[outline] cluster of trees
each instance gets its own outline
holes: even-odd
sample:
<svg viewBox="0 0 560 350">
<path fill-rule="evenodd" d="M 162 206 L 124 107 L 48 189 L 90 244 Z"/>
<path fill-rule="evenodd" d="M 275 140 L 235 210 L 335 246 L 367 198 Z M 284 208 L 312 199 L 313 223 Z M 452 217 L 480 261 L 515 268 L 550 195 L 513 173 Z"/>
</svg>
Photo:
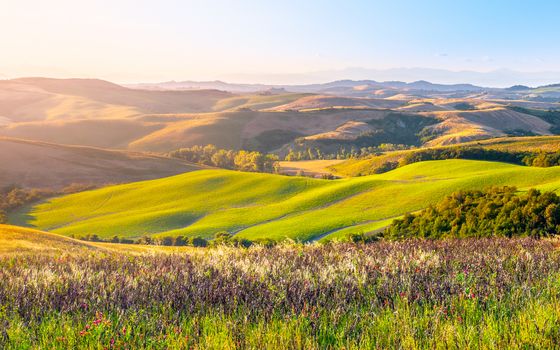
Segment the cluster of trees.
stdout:
<svg viewBox="0 0 560 350">
<path fill-rule="evenodd" d="M 249 151 L 241 150 L 239 151 L 220 149 L 213 145 L 207 145 L 205 146 L 196 146 L 185 148 L 170 152 L 169 156 L 189 161 L 194 163 L 218 167 L 228 169 L 253 172 L 276 172 L 278 168 L 278 156 L 270 154 L 265 154 L 255 151 Z"/>
<path fill-rule="evenodd" d="M 224 231 L 215 234 L 214 239 L 210 240 L 200 237 L 171 236 L 157 237 L 144 236 L 136 240 L 129 239 L 116 236 L 110 239 L 102 239 L 96 234 L 77 237 L 73 236 L 71 237 L 86 241 L 110 243 L 133 244 L 153 245 L 166 246 L 181 246 L 204 247 L 210 247 L 224 245 L 247 248 L 255 244 L 257 244 L 268 247 L 276 246 L 276 241 L 269 239 L 250 240 L 236 237 L 229 233 Z"/>
<path fill-rule="evenodd" d="M 484 191 L 460 191 L 446 197 L 437 204 L 431 206 L 417 214 L 407 214 L 401 219 L 395 220 L 385 233 L 388 237 L 398 239 L 415 237 L 432 238 L 451 237 L 528 236 L 536 238 L 543 236 L 554 235 L 560 233 L 560 197 L 552 192 L 543 192 L 533 189 L 524 194 L 517 195 L 515 187 L 495 187 Z"/>
<path fill-rule="evenodd" d="M 545 152 L 540 152 L 538 153 L 530 154 L 526 156 L 523 160 L 524 163 L 529 166 L 542 167 L 549 167 L 556 166 L 560 165 L 560 152 L 549 153 Z"/>
<path fill-rule="evenodd" d="M 98 236 L 98 235 L 94 234 L 90 234 L 88 235 L 76 237 L 75 235 L 71 235 L 71 238 L 73 238 L 85 241 L 96 242 L 114 243 L 131 244 L 136 243 L 135 241 L 131 239 L 121 238 L 117 236 L 112 237 L 114 238 L 108 239 L 103 239 Z"/>
<path fill-rule="evenodd" d="M 73 184 L 61 190 L 45 189 L 28 189 L 15 186 L 11 186 L 0 188 L 0 223 L 7 223 L 7 217 L 8 213 L 23 206 L 45 198 L 57 195 L 74 193 L 80 191 L 91 189 L 91 185 Z"/>
<path fill-rule="evenodd" d="M 277 173 L 279 166 L 279 157 L 274 154 L 266 154 L 256 151 L 252 151 L 240 150 L 240 151 L 220 149 L 213 145 L 208 145 L 204 146 L 195 146 L 181 149 L 170 152 L 168 156 L 203 165 L 215 166 L 220 168 L 254 172 L 264 172 Z M 349 147 L 340 147 L 334 152 L 329 153 L 324 151 L 319 147 L 298 147 L 290 148 L 283 160 L 290 161 L 313 160 L 341 159 L 362 158 L 373 155 L 379 155 L 383 152 L 411 149 L 411 146 L 400 144 L 383 143 L 378 146 L 373 146 L 358 148 L 353 146 Z"/>
<path fill-rule="evenodd" d="M 104 239 L 95 234 L 87 234 L 89 235 L 75 237 L 74 234 L 72 237 L 80 240 L 94 242 L 112 243 L 129 244 L 157 245 L 168 246 L 185 246 L 204 247 L 208 246 L 208 242 L 206 239 L 199 237 L 188 237 L 180 236 L 174 237 L 168 236 L 160 238 L 152 237 L 148 236 L 142 237 L 136 240 L 115 236 L 109 239 Z"/>
<path fill-rule="evenodd" d="M 342 159 L 357 158 L 362 158 L 373 155 L 379 155 L 383 152 L 402 150 L 411 149 L 411 146 L 400 144 L 383 143 L 378 146 L 371 146 L 358 148 L 354 146 L 346 147 L 339 147 L 336 151 L 331 153 L 323 151 L 318 147 L 307 147 L 302 149 L 302 147 L 290 148 L 283 160 L 289 161 L 312 160 Z"/>
</svg>

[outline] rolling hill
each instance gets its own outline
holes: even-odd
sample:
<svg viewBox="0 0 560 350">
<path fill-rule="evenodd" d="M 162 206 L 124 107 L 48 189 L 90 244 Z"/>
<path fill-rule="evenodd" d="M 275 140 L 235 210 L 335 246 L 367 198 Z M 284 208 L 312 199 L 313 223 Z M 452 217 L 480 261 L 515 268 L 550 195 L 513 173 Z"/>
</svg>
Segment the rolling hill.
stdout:
<svg viewBox="0 0 560 350">
<path fill-rule="evenodd" d="M 227 231 L 240 237 L 249 238 L 296 239 L 304 241 L 331 239 L 349 232 L 372 231 L 388 225 L 392 218 L 424 208 L 452 192 L 462 189 L 479 189 L 495 185 L 513 185 L 523 189 L 534 187 L 547 190 L 560 191 L 560 168 L 542 168 L 524 167 L 501 163 L 463 160 L 447 160 L 412 164 L 384 174 L 337 180 L 324 180 L 219 170 L 198 171 L 167 178 L 108 187 L 53 199 L 13 214 L 10 218 L 11 222 L 65 235 L 78 235 L 95 234 L 107 238 L 115 235 L 136 238 L 146 235 L 173 236 L 179 235 L 211 237 L 220 231 Z"/>
<path fill-rule="evenodd" d="M 26 253 L 30 252 L 35 253 L 68 253 L 73 251 L 94 250 L 99 249 L 88 243 L 59 235 L 21 227 L 6 225 L 0 225 L 0 256 L 4 254 L 22 253 Z"/>
<path fill-rule="evenodd" d="M 159 178 L 201 169 L 199 166 L 178 160 L 138 152 L 122 151 L 115 151 L 89 147 L 77 146 L 70 146 L 34 141 L 5 138 L 0 137 L 0 188 L 9 185 L 17 185 L 25 187 L 58 189 L 75 183 L 101 185 L 136 181 Z"/>
<path fill-rule="evenodd" d="M 538 100 L 526 100 L 499 98 L 494 88 L 492 97 L 482 88 L 465 85 L 441 85 L 420 81 L 415 83 L 358 81 L 341 81 L 302 87 L 294 86 L 236 94 L 217 90 L 187 90 L 133 89 L 97 79 L 68 79 L 22 78 L 0 81 L 0 136 L 11 137 L 63 144 L 154 152 L 168 152 L 178 148 L 214 143 L 220 148 L 257 150 L 285 154 L 288 148 L 318 148 L 325 152 L 332 153 L 343 148 L 364 147 L 387 143 L 414 145 L 442 145 L 509 135 L 527 134 L 546 135 L 557 132 L 560 119 L 546 114 L 547 108 L 560 108 L 558 103 Z M 428 141 L 416 136 L 421 132 L 432 136 Z M 518 94 L 523 90 L 507 90 L 508 94 Z M 551 91 L 557 88 L 547 87 L 537 91 Z M 398 136 L 405 130 L 409 135 L 405 138 Z M 212 87 L 214 84 L 203 84 L 199 87 Z M 384 120 L 399 115 L 398 120 Z M 540 108 L 536 112 L 526 108 Z"/>
<path fill-rule="evenodd" d="M 22 227 L 0 224 L 0 256 L 4 255 L 8 255 L 12 257 L 16 254 L 53 254 L 61 257 L 70 255 L 75 253 L 80 254 L 102 253 L 103 254 L 112 253 L 121 254 L 125 253 L 135 255 L 141 254 L 189 252 L 193 253 L 197 251 L 187 247 L 174 247 L 147 245 L 123 244 L 119 244 L 96 242 L 87 242 L 56 234 Z"/>
<path fill-rule="evenodd" d="M 550 152 L 556 152 L 560 151 L 560 136 L 527 136 L 523 137 L 500 137 L 488 139 L 455 144 L 444 146 L 424 147 L 438 149 L 436 148 L 472 147 L 514 152 L 537 152 L 541 151 Z M 409 154 L 417 151 L 413 149 L 411 150 L 394 151 L 359 159 L 350 159 L 334 164 L 328 165 L 328 169 L 333 174 L 338 176 L 351 177 L 375 174 L 378 168 L 389 162 L 397 162 Z M 312 167 L 312 164 L 307 165 Z"/>
</svg>

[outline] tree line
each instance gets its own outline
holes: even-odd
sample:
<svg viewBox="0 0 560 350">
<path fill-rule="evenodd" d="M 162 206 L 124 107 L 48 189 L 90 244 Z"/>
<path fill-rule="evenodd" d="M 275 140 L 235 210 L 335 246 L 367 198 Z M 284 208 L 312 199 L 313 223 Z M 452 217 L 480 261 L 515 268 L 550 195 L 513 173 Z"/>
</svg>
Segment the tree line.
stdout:
<svg viewBox="0 0 560 350">
<path fill-rule="evenodd" d="M 275 155 L 271 154 L 265 154 L 255 151 L 238 150 L 240 151 L 220 149 L 215 146 L 210 144 L 205 146 L 195 146 L 176 150 L 169 153 L 170 157 L 182 159 L 197 164 L 213 166 L 221 168 L 228 169 L 252 172 L 266 172 L 273 173 L 278 170 L 278 162 L 279 158 Z"/>
<path fill-rule="evenodd" d="M 484 191 L 458 191 L 446 197 L 438 203 L 429 207 L 417 214 L 407 214 L 401 219 L 397 219 L 386 229 L 385 234 L 388 238 L 400 239 L 417 237 L 424 238 L 435 238 L 452 237 L 529 236 L 535 238 L 559 234 L 560 230 L 560 197 L 553 192 L 543 192 L 531 188 L 527 193 L 517 194 L 516 187 L 505 187 L 494 187 Z"/>
<path fill-rule="evenodd" d="M 380 155 L 384 152 L 413 149 L 414 147 L 401 144 L 384 143 L 377 146 L 371 146 L 358 148 L 354 146 L 346 147 L 339 147 L 335 152 L 327 152 L 318 147 L 299 147 L 289 148 L 284 160 L 289 161 L 314 160 L 350 159 L 355 158 L 362 158 L 374 155 Z"/>
<path fill-rule="evenodd" d="M 224 230 L 215 234 L 213 239 L 209 240 L 199 236 L 192 237 L 182 236 L 169 236 L 157 237 L 145 236 L 135 240 L 116 236 L 108 239 L 104 239 L 95 234 L 91 234 L 82 236 L 77 236 L 73 235 L 70 237 L 84 241 L 110 243 L 129 244 L 155 245 L 162 246 L 180 246 L 203 247 L 213 247 L 223 245 L 247 248 L 255 244 L 268 247 L 272 247 L 278 243 L 274 240 L 265 238 L 264 239 L 250 240 L 237 237 Z"/>
<path fill-rule="evenodd" d="M 399 161 L 399 165 L 402 166 L 418 162 L 435 160 L 458 159 L 482 160 L 491 161 L 497 161 L 511 163 L 521 165 L 525 165 L 525 158 L 531 154 L 524 152 L 513 152 L 482 148 L 483 147 L 448 147 L 446 148 L 441 148 L 425 149 L 412 152 L 406 155 Z"/>
</svg>

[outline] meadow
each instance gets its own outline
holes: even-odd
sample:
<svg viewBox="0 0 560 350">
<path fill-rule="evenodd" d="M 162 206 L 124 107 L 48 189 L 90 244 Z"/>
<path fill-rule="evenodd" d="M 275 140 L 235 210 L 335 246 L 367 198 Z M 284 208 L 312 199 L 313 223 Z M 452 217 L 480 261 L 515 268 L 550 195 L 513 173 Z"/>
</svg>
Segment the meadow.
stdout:
<svg viewBox="0 0 560 350">
<path fill-rule="evenodd" d="M 26 238 L 35 242 L 26 252 L 16 250 L 0 252 L 0 347 L 4 349 L 40 348 L 47 349 L 319 349 L 350 349 L 434 349 L 555 348 L 560 340 L 560 258 L 557 240 L 510 239 L 414 240 L 368 244 L 284 244 L 271 248 L 255 246 L 248 249 L 227 247 L 139 252 L 128 251 L 126 245 L 92 244 L 61 237 L 56 248 L 50 248 L 52 236 L 33 231 Z M 0 240 L 24 239 L 12 231 L 23 231 L 0 226 Z"/>
<path fill-rule="evenodd" d="M 488 150 L 494 150 L 508 152 L 547 152 L 552 153 L 560 151 L 560 136 L 527 136 L 525 137 L 504 137 L 487 139 L 435 147 L 422 147 L 421 150 L 432 150 L 452 149 L 457 147 L 470 148 L 482 148 Z M 338 176 L 351 177 L 375 174 L 387 163 L 393 162 L 397 163 L 408 156 L 418 151 L 417 149 L 382 152 L 380 155 L 374 155 L 367 157 L 350 159 L 327 166 L 330 172 Z"/>
<path fill-rule="evenodd" d="M 251 239 L 268 238 L 280 241 L 286 238 L 306 242 L 319 240 L 326 241 L 354 232 L 368 232 L 381 229 L 397 217 L 423 209 L 455 191 L 473 189 L 482 189 L 492 186 L 516 186 L 521 192 L 531 188 L 556 191 L 560 186 L 560 167 L 542 168 L 518 166 L 504 163 L 464 160 L 445 160 L 415 163 L 383 174 L 335 180 L 326 180 L 221 170 L 202 170 L 166 178 L 107 187 L 56 198 L 11 214 L 10 222 L 68 236 L 97 235 L 102 238 L 122 237 L 137 238 L 147 235 L 160 236 L 179 236 L 213 238 L 217 232 L 226 231 L 240 238 Z"/>
</svg>

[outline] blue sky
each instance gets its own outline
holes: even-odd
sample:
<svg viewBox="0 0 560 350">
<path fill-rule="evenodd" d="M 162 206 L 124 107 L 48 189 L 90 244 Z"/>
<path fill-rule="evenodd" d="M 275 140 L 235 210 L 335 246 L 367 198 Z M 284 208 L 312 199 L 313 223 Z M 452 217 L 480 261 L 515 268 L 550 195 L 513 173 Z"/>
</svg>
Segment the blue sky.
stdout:
<svg viewBox="0 0 560 350">
<path fill-rule="evenodd" d="M 318 71 L 342 70 L 351 67 L 382 69 L 406 67 L 423 67 L 456 70 L 486 71 L 505 68 L 521 71 L 560 71 L 559 21 L 560 1 L 472 1 L 323 1 L 285 0 L 281 1 L 215 0 L 193 1 L 120 1 L 20 0 L 3 4 L 0 16 L 0 74 L 6 77 L 28 75 L 97 77 L 124 82 L 138 81 L 228 79 L 275 80 L 274 76 L 286 76 Z"/>
</svg>

